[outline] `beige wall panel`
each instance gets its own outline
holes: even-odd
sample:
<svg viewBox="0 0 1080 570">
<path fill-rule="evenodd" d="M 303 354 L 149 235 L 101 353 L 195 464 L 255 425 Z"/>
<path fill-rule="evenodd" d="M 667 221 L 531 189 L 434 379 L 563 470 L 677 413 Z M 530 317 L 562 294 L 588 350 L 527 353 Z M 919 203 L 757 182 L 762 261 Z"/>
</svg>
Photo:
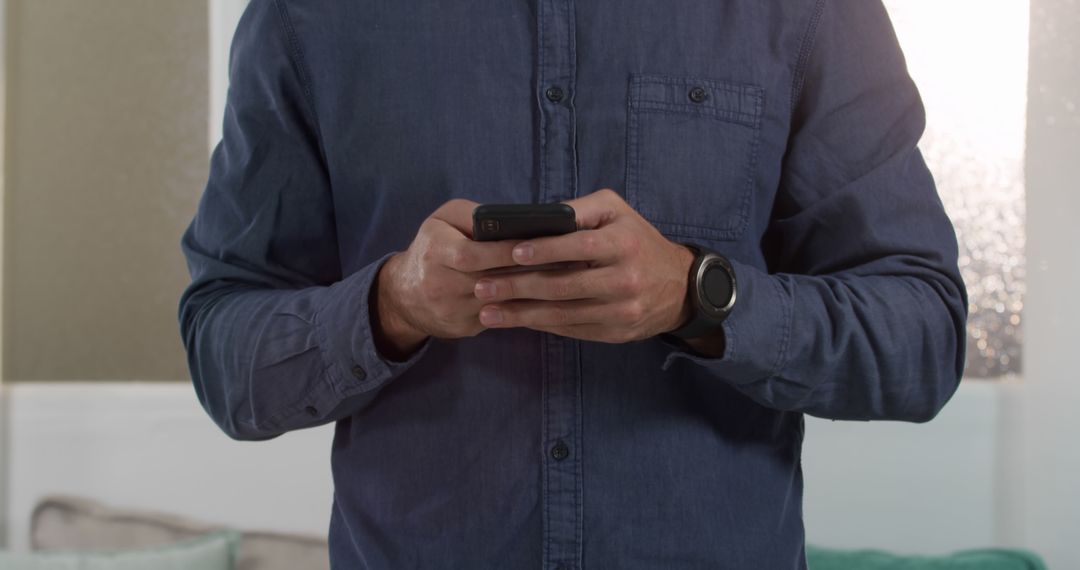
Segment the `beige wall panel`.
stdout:
<svg viewBox="0 0 1080 570">
<path fill-rule="evenodd" d="M 4 263 L 4 374 L 8 380 L 186 379 L 187 371 L 176 319 L 177 298 L 188 279 L 178 239 L 192 214 L 207 176 L 208 25 L 207 2 L 145 2 L 134 0 L 9 0 L 7 13 L 8 81 Z"/>
</svg>

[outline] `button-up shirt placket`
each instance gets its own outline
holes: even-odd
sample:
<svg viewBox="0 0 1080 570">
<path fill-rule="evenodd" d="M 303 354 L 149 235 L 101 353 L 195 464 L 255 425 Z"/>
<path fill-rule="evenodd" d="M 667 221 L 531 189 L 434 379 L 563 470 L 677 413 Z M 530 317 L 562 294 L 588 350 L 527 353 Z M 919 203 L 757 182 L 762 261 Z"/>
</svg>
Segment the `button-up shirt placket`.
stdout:
<svg viewBox="0 0 1080 570">
<path fill-rule="evenodd" d="M 569 570 L 581 568 L 582 555 L 582 408 L 579 340 L 542 332 L 543 378 L 541 463 L 542 467 L 543 535 L 543 569 Z M 537 84 L 535 92 L 539 107 L 539 202 L 544 203 L 571 199 L 578 195 L 574 97 L 575 91 L 575 20 L 573 0 L 539 0 L 537 4 Z"/>
</svg>

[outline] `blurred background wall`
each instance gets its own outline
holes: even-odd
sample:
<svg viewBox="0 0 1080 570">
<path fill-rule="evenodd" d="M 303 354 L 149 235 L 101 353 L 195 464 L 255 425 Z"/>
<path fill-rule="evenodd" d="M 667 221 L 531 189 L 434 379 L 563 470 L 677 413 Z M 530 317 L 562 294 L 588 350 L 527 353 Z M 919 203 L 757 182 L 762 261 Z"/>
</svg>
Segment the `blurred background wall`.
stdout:
<svg viewBox="0 0 1080 570">
<path fill-rule="evenodd" d="M 246 446 L 222 436 L 199 406 L 191 385 L 177 323 L 178 298 L 189 278 L 178 243 L 205 185 L 211 147 L 218 142 L 226 92 L 229 43 L 245 1 L 144 2 L 137 0 L 0 0 L 3 72 L 6 163 L 3 173 L 2 296 L 0 418 L 0 543 L 26 549 L 30 511 L 48 493 L 69 493 L 115 504 L 149 508 L 251 528 L 324 534 L 330 509 L 329 446 L 333 426 L 294 434 L 264 446 Z"/>
<path fill-rule="evenodd" d="M 177 380 L 188 374 L 174 317 L 177 299 L 187 276 L 183 259 L 177 255 L 177 235 L 188 222 L 207 171 L 209 31 L 206 1 L 142 2 L 131 0 L 8 0 L 7 5 L 7 158 L 5 172 L 4 375 L 7 380 Z"/>
<path fill-rule="evenodd" d="M 1008 392 L 1006 417 L 1000 424 L 1002 436 L 998 465 L 1001 476 L 998 487 L 1003 506 L 999 511 L 999 539 L 1026 544 L 1040 552 L 1046 552 L 1052 568 L 1080 568 L 1080 441 L 1080 353 L 1076 343 L 1080 314 L 1080 255 L 1076 252 L 1080 239 L 1080 28 L 1080 4 L 1074 0 L 1032 0 L 1026 175 L 1028 220 L 1027 233 L 1028 293 L 1026 307 L 1026 383 Z"/>
<path fill-rule="evenodd" d="M 117 505 L 159 509 L 205 520 L 257 528 L 325 534 L 330 506 L 329 450 L 332 426 L 291 433 L 269 442 L 235 443 L 217 431 L 198 405 L 188 377 L 176 321 L 176 302 L 188 278 L 179 249 L 179 235 L 190 219 L 205 182 L 210 147 L 218 141 L 227 83 L 228 45 L 244 0 L 148 3 L 131 0 L 0 0 L 4 105 L 0 286 L 0 542 L 25 549 L 29 511 L 41 495 L 57 492 L 84 495 Z M 900 552 L 931 553 L 995 545 L 1030 547 L 1046 557 L 1053 568 L 1080 568 L 1080 493 L 1073 484 L 1080 474 L 1080 447 L 1071 435 L 1080 431 L 1080 387 L 1072 344 L 1080 312 L 1074 292 L 1080 287 L 1077 259 L 1080 164 L 1080 6 L 1073 0 L 1031 0 L 1023 170 L 1027 269 L 1022 372 L 991 380 L 966 379 L 942 414 L 929 424 L 837 422 L 808 418 L 803 466 L 806 481 L 805 512 L 808 540 L 827 546 L 884 548 Z M 982 120 L 991 126 L 1004 120 L 992 103 Z M 969 2 L 970 26 L 991 26 Z M 928 93 L 950 79 L 947 73 L 920 87 Z M 997 61 L 970 61 L 992 75 Z M 959 10 L 957 0 L 943 0 L 941 10 Z"/>
</svg>

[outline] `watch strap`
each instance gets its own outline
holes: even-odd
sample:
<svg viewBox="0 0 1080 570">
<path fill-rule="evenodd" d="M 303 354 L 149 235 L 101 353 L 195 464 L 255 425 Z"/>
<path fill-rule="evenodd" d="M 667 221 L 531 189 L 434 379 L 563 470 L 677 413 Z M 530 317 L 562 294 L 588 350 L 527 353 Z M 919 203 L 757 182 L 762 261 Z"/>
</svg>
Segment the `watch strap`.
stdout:
<svg viewBox="0 0 1080 570">
<path fill-rule="evenodd" d="M 707 320 L 699 313 L 695 312 L 691 318 L 686 324 L 679 328 L 665 334 L 667 334 L 684 339 L 702 337 L 719 329 L 721 325 Z"/>
<path fill-rule="evenodd" d="M 694 305 L 691 291 L 696 285 L 696 275 L 703 257 L 701 248 L 691 243 L 679 242 L 682 246 L 687 247 L 694 255 L 694 259 L 690 266 L 687 278 L 687 297 L 686 302 L 691 305 L 691 315 L 687 322 L 680 327 L 664 334 L 682 340 L 703 335 L 710 328 Z"/>
</svg>

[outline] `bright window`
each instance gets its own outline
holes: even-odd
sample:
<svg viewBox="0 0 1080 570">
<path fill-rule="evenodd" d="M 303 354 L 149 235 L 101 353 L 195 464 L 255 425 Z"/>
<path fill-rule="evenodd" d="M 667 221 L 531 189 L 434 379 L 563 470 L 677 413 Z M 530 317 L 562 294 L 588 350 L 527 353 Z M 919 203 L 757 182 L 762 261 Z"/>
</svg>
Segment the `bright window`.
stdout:
<svg viewBox="0 0 1080 570">
<path fill-rule="evenodd" d="M 960 245 L 960 266 L 969 294 L 967 377 L 992 378 L 1021 372 L 1021 319 L 1025 280 L 1024 239 L 1024 161 L 1027 100 L 1029 0 L 885 0 L 908 64 L 908 69 L 919 88 L 927 111 L 927 127 L 920 146 L 937 183 L 944 204 L 955 225 Z"/>
</svg>

